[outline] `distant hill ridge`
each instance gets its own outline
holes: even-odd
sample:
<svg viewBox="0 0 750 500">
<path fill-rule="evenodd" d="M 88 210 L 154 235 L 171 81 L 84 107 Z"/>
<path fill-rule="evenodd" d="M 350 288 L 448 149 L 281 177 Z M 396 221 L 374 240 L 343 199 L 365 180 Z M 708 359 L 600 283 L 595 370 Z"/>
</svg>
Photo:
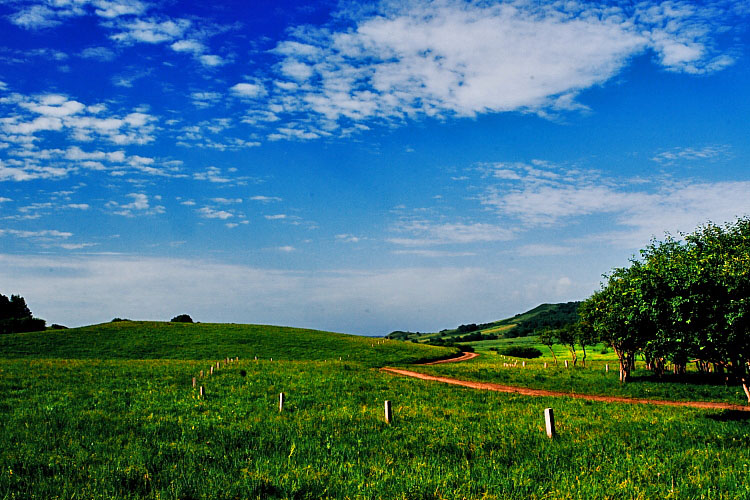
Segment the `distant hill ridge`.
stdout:
<svg viewBox="0 0 750 500">
<path fill-rule="evenodd" d="M 581 302 L 576 301 L 562 303 L 542 304 L 530 310 L 508 318 L 488 323 L 476 324 L 465 324 L 453 329 L 446 329 L 439 332 L 427 333 L 400 331 L 393 331 L 385 337 L 398 340 L 435 341 L 441 339 L 450 342 L 459 342 L 528 336 L 541 329 L 548 328 L 556 329 L 570 323 L 574 323 L 578 318 L 577 310 Z"/>
</svg>

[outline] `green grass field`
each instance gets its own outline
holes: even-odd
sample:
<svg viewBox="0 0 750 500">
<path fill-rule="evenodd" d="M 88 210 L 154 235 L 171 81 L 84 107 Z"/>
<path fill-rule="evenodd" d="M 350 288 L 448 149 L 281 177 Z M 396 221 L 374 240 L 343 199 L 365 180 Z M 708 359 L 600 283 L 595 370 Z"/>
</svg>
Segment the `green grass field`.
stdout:
<svg viewBox="0 0 750 500">
<path fill-rule="evenodd" d="M 331 360 L 340 358 L 360 363 L 365 366 L 381 366 L 389 364 L 406 364 L 440 358 L 457 351 L 453 348 L 438 348 L 410 343 L 398 343 L 388 340 L 304 329 L 261 325 L 153 322 L 124 321 L 66 330 L 57 330 L 0 336 L 0 358 L 116 359 L 222 359 L 227 357 L 254 358 L 281 360 Z"/>
<path fill-rule="evenodd" d="M 2 339 L 4 359 L 0 359 L 0 499 L 138 499 L 235 499 L 239 498 L 340 499 L 427 499 L 690 498 L 723 499 L 750 498 L 750 424 L 747 413 L 596 403 L 560 398 L 534 398 L 472 390 L 392 376 L 372 368 L 380 363 L 396 364 L 417 358 L 444 354 L 448 350 L 393 341 L 373 345 L 377 340 L 308 331 L 234 325 L 195 325 L 187 328 L 164 324 L 139 323 L 110 331 L 101 325 L 50 340 L 32 334 Z M 237 355 L 241 359 L 197 381 L 206 387 L 206 399 L 200 399 L 190 380 L 215 360 Z M 559 436 L 551 441 L 544 433 L 543 408 L 554 407 Z M 136 346 L 148 334 L 166 348 L 140 346 L 152 359 L 135 360 Z M 383 422 L 383 401 L 393 401 L 394 423 Z M 47 342 L 53 354 L 68 353 L 68 360 L 33 351 Z M 278 412 L 278 393 L 286 393 L 285 411 Z M 85 345 L 100 334 L 102 345 Z M 254 349 L 264 358 L 254 362 Z M 288 345 L 287 335 L 299 341 Z M 198 343 L 203 333 L 211 339 Z"/>
</svg>

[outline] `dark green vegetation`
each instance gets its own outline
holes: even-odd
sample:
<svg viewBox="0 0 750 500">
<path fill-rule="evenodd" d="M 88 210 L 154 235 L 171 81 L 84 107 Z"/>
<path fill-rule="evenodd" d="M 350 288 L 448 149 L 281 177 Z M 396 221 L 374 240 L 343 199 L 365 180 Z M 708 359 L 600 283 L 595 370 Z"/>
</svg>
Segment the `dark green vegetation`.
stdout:
<svg viewBox="0 0 750 500">
<path fill-rule="evenodd" d="M 556 398 L 536 399 L 464 389 L 381 374 L 355 363 L 240 361 L 202 380 L 208 397 L 201 401 L 189 382 L 208 362 L 168 360 L 153 361 L 47 360 L 0 360 L 0 417 L 4 423 L 0 440 L 0 494 L 4 498 L 113 498 L 216 499 L 251 498 L 386 498 L 390 499 L 485 498 L 749 498 L 750 432 L 744 414 L 592 403 Z M 555 407 L 559 438 L 548 440 L 543 431 L 543 408 Z M 393 401 L 394 425 L 385 425 L 382 417 L 384 399 Z M 278 392 L 286 392 L 285 412 L 278 413 Z"/>
<path fill-rule="evenodd" d="M 458 349 L 438 348 L 414 344 L 405 344 L 364 337 L 304 329 L 257 325 L 121 321 L 72 329 L 0 336 L 0 358 L 117 359 L 222 359 L 226 357 L 255 358 L 281 360 L 331 360 L 341 357 L 345 360 L 355 361 L 365 366 L 381 366 L 389 364 L 406 364 L 440 358 L 455 353 Z"/>
<path fill-rule="evenodd" d="M 191 317 L 187 314 L 181 314 L 179 315 L 174 317 L 169 321 L 174 322 L 194 323 Z"/>
<path fill-rule="evenodd" d="M 640 259 L 632 259 L 629 267 L 614 269 L 607 278 L 607 283 L 581 306 L 581 321 L 573 333 L 604 341 L 613 347 L 619 359 L 621 380 L 627 381 L 633 368 L 636 354 L 645 356 L 648 367 L 657 375 L 662 374 L 670 363 L 674 373 L 686 374 L 688 363 L 695 363 L 699 371 L 707 373 L 712 364 L 715 371 L 726 372 L 731 381 L 740 382 L 750 403 L 750 218 L 743 218 L 724 226 L 709 224 L 684 237 L 684 241 L 669 239 L 663 242 L 654 241 L 642 251 Z"/>
<path fill-rule="evenodd" d="M 396 340 L 411 340 L 424 341 L 439 345 L 454 342 L 470 342 L 503 338 L 513 338 L 527 336 L 545 329 L 556 329 L 578 321 L 577 309 L 581 302 L 568 302 L 555 304 L 542 304 L 528 311 L 509 318 L 489 323 L 461 325 L 455 329 L 449 329 L 434 333 L 427 333 L 396 331 L 390 333 L 387 337 Z"/>
<path fill-rule="evenodd" d="M 493 348 L 497 353 L 501 355 L 529 359 L 538 358 L 542 356 L 542 352 L 538 349 L 534 347 L 514 346 L 502 348 Z"/>
<path fill-rule="evenodd" d="M 7 334 L 19 332 L 24 332 L 44 330 L 46 323 L 44 319 L 34 318 L 26 303 L 24 298 L 18 295 L 11 295 L 10 298 L 4 295 L 0 294 L 0 334 Z"/>
</svg>

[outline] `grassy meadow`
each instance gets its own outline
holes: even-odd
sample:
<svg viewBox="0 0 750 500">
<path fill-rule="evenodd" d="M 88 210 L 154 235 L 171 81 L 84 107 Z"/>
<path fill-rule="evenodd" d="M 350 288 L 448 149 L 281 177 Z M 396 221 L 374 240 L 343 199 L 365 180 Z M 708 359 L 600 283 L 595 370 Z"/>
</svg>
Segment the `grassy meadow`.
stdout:
<svg viewBox="0 0 750 500">
<path fill-rule="evenodd" d="M 736 384 L 726 384 L 721 376 L 700 374 L 691 365 L 687 374 L 678 376 L 667 372 L 660 379 L 646 369 L 644 361 L 637 361 L 631 380 L 626 384 L 619 383 L 619 364 L 616 356 L 612 351 L 602 354 L 602 345 L 589 349 L 585 366 L 582 365 L 580 350 L 577 366 L 573 367 L 572 358 L 566 347 L 561 345 L 552 346 L 558 359 L 556 366 L 547 346 L 538 343 L 536 337 L 478 342 L 473 344 L 492 344 L 474 349 L 481 354 L 478 358 L 462 363 L 410 367 L 412 370 L 431 374 L 468 380 L 581 394 L 603 395 L 681 401 L 711 401 L 738 404 L 745 404 L 747 399 L 741 387 Z M 495 347 L 502 348 L 510 345 L 535 347 L 544 353 L 541 358 L 526 359 L 503 356 L 488 349 Z M 567 359 L 569 368 L 564 365 Z M 609 364 L 609 372 L 605 371 Z"/>
<path fill-rule="evenodd" d="M 0 359 L 0 499 L 142 498 L 165 499 L 362 499 L 691 498 L 722 499 L 750 498 L 750 424 L 747 413 L 596 403 L 560 398 L 534 398 L 466 389 L 388 375 L 375 369 L 380 364 L 404 364 L 421 357 L 441 356 L 450 350 L 399 342 L 275 328 L 228 325 L 225 340 L 222 325 L 193 325 L 194 331 L 155 323 L 151 337 L 170 347 L 159 360 L 156 346 L 147 351 L 151 357 L 137 360 L 134 347 L 117 348 L 116 339 L 86 348 L 80 336 L 107 335 L 96 329 L 70 332 L 69 346 L 63 336 L 49 341 L 53 356 L 24 347 L 24 339 L 36 347 L 44 341 L 36 333 L 2 341 L 4 359 Z M 200 399 L 190 380 L 221 358 L 239 355 L 240 359 L 197 381 L 206 388 L 206 398 Z M 551 441 L 544 433 L 543 408 L 554 407 L 559 437 Z M 149 323 L 132 324 L 134 340 L 149 336 Z M 383 401 L 393 402 L 394 423 L 383 422 Z M 287 334 L 308 347 L 283 347 Z M 278 393 L 286 393 L 284 412 L 278 410 Z M 184 357 L 173 354 L 180 336 Z M 200 346 L 201 328 L 212 340 Z M 119 343 L 126 342 L 129 334 L 122 329 Z M 420 368 L 443 369 L 446 365 Z"/>
</svg>

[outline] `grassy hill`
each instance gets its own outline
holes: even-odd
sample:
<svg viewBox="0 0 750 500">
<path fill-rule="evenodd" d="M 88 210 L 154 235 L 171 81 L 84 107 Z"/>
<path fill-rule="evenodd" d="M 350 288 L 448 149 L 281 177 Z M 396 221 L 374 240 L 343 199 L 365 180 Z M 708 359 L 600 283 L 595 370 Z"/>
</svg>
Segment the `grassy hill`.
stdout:
<svg viewBox="0 0 750 500">
<path fill-rule="evenodd" d="M 439 332 L 427 333 L 396 331 L 386 337 L 397 340 L 414 340 L 422 342 L 436 341 L 441 340 L 445 342 L 468 342 L 486 340 L 493 340 L 497 338 L 511 338 L 532 335 L 538 330 L 544 328 L 559 328 L 564 325 L 576 321 L 579 302 L 566 302 L 568 303 L 542 304 L 530 310 L 512 317 L 488 323 L 478 324 L 465 324 L 453 329 L 446 329 Z"/>
<path fill-rule="evenodd" d="M 122 321 L 71 329 L 4 335 L 0 336 L 0 358 L 115 359 L 180 359 L 184 360 L 221 359 L 226 357 L 255 358 L 281 360 L 343 360 L 354 361 L 369 366 L 406 363 L 444 357 L 453 353 L 452 349 L 386 341 L 365 337 L 298 328 L 258 325 Z"/>
</svg>

